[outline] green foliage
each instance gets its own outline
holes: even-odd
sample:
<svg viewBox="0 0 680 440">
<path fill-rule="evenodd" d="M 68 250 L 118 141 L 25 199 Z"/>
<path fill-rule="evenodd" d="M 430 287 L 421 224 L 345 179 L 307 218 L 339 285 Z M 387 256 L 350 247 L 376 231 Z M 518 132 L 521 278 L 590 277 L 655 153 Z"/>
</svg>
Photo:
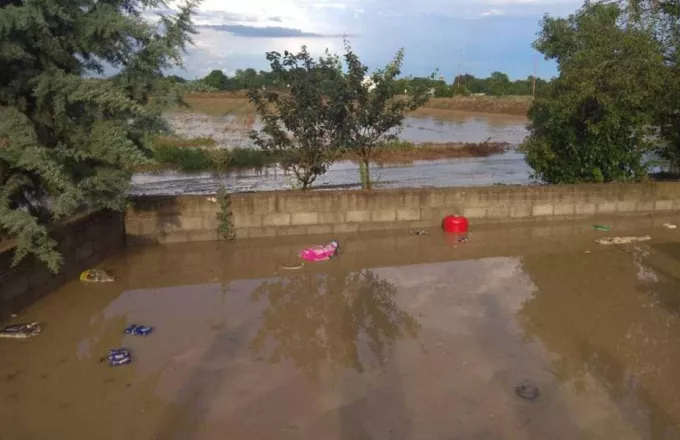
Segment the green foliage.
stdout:
<svg viewBox="0 0 680 440">
<path fill-rule="evenodd" d="M 185 172 L 208 171 L 225 171 L 229 169 L 250 168 L 260 168 L 276 164 L 278 160 L 277 156 L 268 152 L 251 148 L 236 148 L 229 150 L 221 148 L 205 148 L 168 145 L 161 145 L 153 148 L 153 157 L 156 163 L 165 168 L 170 168 Z"/>
<path fill-rule="evenodd" d="M 227 190 L 225 185 L 221 183 L 217 195 L 218 211 L 217 215 L 218 225 L 218 237 L 222 240 L 231 240 L 235 239 L 235 233 L 233 225 L 233 214 L 231 208 L 231 202 L 230 195 Z"/>
<path fill-rule="evenodd" d="M 209 87 L 218 90 L 225 90 L 227 83 L 228 79 L 226 75 L 220 70 L 212 70 L 206 77 L 202 79 L 202 82 Z"/>
<path fill-rule="evenodd" d="M 299 54 L 270 52 L 267 56 L 272 72 L 280 83 L 288 85 L 286 90 L 262 90 L 256 87 L 250 89 L 249 96 L 262 120 L 263 127 L 260 132 L 253 131 L 250 136 L 260 148 L 276 155 L 282 168 L 293 173 L 304 189 L 308 189 L 318 176 L 324 174 L 337 155 L 346 114 L 342 73 L 338 57 L 328 54 L 316 61 L 303 46 Z"/>
<path fill-rule="evenodd" d="M 413 88 L 406 97 L 397 97 L 397 82 L 403 60 L 403 50 L 399 51 L 393 60 L 383 69 L 367 77 L 368 68 L 362 64 L 346 40 L 344 57 L 347 68 L 346 81 L 347 92 L 343 96 L 347 101 L 348 114 L 343 127 L 344 148 L 356 154 L 363 166 L 361 169 L 362 185 L 365 189 L 371 189 L 370 164 L 371 158 L 376 148 L 387 142 L 397 138 L 396 130 L 401 127 L 405 114 L 425 104 L 429 97 L 425 87 Z M 375 86 L 370 90 L 365 85 L 365 78 L 369 78 Z"/>
<path fill-rule="evenodd" d="M 522 147 L 537 178 L 550 183 L 598 182 L 637 180 L 646 177 L 646 168 L 642 156 L 652 148 L 647 136 L 652 119 L 654 102 L 664 86 L 666 79 L 660 47 L 647 29 L 624 27 L 618 25 L 622 12 L 618 6 L 586 3 L 582 9 L 565 19 L 545 17 L 535 47 L 549 59 L 557 61 L 560 74 L 548 87 L 544 97 L 537 99 L 529 112 L 530 134 Z"/>
<path fill-rule="evenodd" d="M 2 3 L 0 9 L 0 231 L 18 240 L 14 263 L 32 252 L 55 272 L 59 270 L 61 258 L 48 234 L 47 227 L 51 221 L 68 216 L 83 208 L 123 209 L 132 168 L 148 161 L 147 141 L 150 133 L 160 133 L 165 127 L 160 116 L 160 109 L 179 98 L 179 93 L 171 81 L 162 81 L 162 70 L 181 64 L 182 52 L 192 32 L 191 16 L 195 3 L 189 1 L 178 14 L 161 16 L 159 24 L 151 24 L 139 16 L 144 9 L 158 7 L 160 2 L 145 0 L 128 0 L 97 2 L 89 0 L 19 0 Z M 105 63 L 117 69 L 119 73 L 111 79 L 94 78 L 103 73 Z"/>
</svg>

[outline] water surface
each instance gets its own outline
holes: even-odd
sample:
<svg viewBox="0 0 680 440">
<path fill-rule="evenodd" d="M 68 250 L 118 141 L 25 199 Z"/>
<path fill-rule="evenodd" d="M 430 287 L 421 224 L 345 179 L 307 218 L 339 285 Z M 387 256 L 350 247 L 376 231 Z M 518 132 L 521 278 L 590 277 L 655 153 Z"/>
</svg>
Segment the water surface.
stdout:
<svg viewBox="0 0 680 440">
<path fill-rule="evenodd" d="M 653 241 L 625 247 L 598 246 L 592 240 L 602 235 L 583 223 L 474 229 L 467 244 L 457 246 L 438 232 L 418 238 L 403 232 L 340 237 L 343 252 L 337 260 L 285 272 L 279 265 L 291 263 L 310 238 L 240 241 L 227 245 L 200 243 L 129 249 L 101 265 L 119 277 L 117 283 L 90 287 L 74 281 L 25 311 L 17 320 L 39 320 L 45 331 L 34 340 L 0 340 L 0 438 L 16 440 L 44 438 L 55 439 L 317 439 L 675 439 L 680 437 L 680 326 L 679 313 L 680 239 L 677 232 L 653 226 L 662 220 L 627 221 L 610 223 L 617 234 L 652 234 Z M 130 346 L 135 358 L 131 365 L 111 369 L 98 361 L 109 348 Z M 157 330 L 145 339 L 127 336 L 121 331 L 132 322 L 153 325 Z M 522 400 L 513 390 L 525 380 L 537 385 L 541 394 L 535 401 Z"/>
</svg>

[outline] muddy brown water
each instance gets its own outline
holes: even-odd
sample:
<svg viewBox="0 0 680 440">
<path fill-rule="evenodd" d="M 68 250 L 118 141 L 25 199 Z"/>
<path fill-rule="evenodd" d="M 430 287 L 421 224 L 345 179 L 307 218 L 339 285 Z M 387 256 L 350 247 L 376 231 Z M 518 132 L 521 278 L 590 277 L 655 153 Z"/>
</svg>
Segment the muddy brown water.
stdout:
<svg viewBox="0 0 680 440">
<path fill-rule="evenodd" d="M 0 439 L 332 439 L 680 439 L 680 283 L 680 233 L 659 226 L 677 218 L 600 221 L 614 226 L 610 232 L 594 232 L 590 223 L 472 228 L 469 243 L 456 245 L 437 231 L 428 236 L 409 236 L 408 231 L 340 237 L 342 253 L 335 261 L 308 265 L 297 271 L 282 270 L 302 247 L 324 241 L 331 237 L 238 241 L 230 244 L 198 243 L 129 249 L 100 265 L 120 278 L 113 284 L 94 286 L 74 281 L 35 304 L 10 322 L 37 320 L 44 324 L 43 333 L 32 340 L 0 340 Z M 131 365 L 112 368 L 98 362 L 110 347 L 128 346 L 135 356 Z M 600 246 L 593 241 L 600 236 L 651 234 L 652 241 L 623 246 Z M 157 330 L 148 337 L 125 336 L 122 330 L 131 323 L 153 325 Z M 541 390 L 534 402 L 518 397 L 513 390 L 526 380 Z"/>
</svg>

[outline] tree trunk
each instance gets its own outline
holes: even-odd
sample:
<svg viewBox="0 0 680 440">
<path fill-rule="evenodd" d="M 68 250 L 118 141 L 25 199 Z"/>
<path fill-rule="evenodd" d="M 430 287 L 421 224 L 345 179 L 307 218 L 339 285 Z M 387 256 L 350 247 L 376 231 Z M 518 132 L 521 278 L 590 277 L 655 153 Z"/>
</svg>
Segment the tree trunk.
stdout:
<svg viewBox="0 0 680 440">
<path fill-rule="evenodd" d="M 372 188 L 371 176 L 370 171 L 370 163 L 369 159 L 365 159 L 363 163 L 365 175 L 364 189 L 371 190 Z"/>
</svg>

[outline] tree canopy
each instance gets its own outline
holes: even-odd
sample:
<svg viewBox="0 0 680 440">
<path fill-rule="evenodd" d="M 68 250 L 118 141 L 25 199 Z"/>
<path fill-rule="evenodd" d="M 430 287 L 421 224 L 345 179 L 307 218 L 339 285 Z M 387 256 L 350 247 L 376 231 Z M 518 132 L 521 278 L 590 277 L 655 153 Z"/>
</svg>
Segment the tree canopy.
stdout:
<svg viewBox="0 0 680 440">
<path fill-rule="evenodd" d="M 191 16 L 196 3 L 191 1 L 181 6 L 178 13 L 161 15 L 155 24 L 143 17 L 141 12 L 165 6 L 160 0 L 16 0 L 2 3 L 0 10 L 0 161 L 0 229 L 6 235 L 17 240 L 15 263 L 32 252 L 55 272 L 60 268 L 61 258 L 49 236 L 47 227 L 51 222 L 86 208 L 123 209 L 132 167 L 147 161 L 147 136 L 165 129 L 158 110 L 169 101 L 178 99 L 168 81 L 159 81 L 163 70 L 181 64 L 183 50 L 190 41 L 192 31 Z M 117 74 L 109 79 L 100 79 L 106 68 L 116 70 Z"/>
<path fill-rule="evenodd" d="M 566 18 L 545 17 L 539 37 L 533 46 L 548 58 L 558 62 L 559 75 L 548 87 L 544 96 L 536 100 L 529 113 L 530 122 L 529 135 L 523 146 L 529 164 L 538 178 L 549 183 L 601 182 L 642 179 L 648 174 L 643 155 L 652 149 L 649 128 L 654 122 L 655 102 L 665 87 L 667 75 L 660 45 L 648 28 L 620 26 L 624 11 L 617 5 L 592 4 L 587 2 L 580 10 Z"/>
</svg>

